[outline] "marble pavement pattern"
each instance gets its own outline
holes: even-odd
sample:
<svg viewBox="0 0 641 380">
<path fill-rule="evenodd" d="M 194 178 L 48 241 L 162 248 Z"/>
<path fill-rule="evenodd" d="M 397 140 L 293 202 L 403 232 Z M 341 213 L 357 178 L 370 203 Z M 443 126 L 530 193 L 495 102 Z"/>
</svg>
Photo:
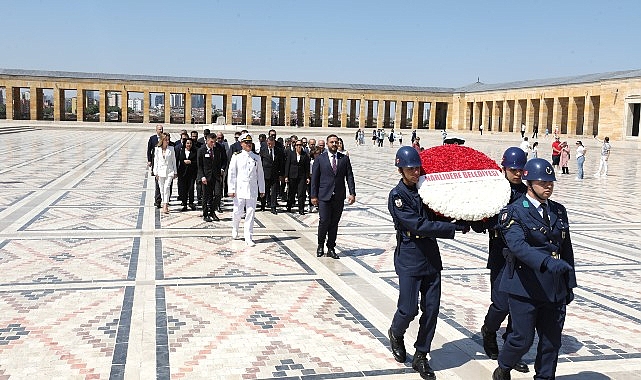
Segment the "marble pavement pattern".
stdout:
<svg viewBox="0 0 641 380">
<path fill-rule="evenodd" d="M 387 208 L 387 194 L 399 179 L 392 165 L 395 148 L 353 147 L 352 133 L 344 133 L 357 178 L 357 204 L 345 208 L 338 239 L 339 260 L 314 257 L 318 214 L 256 213 L 255 247 L 247 248 L 242 241 L 231 241 L 231 217 L 229 200 L 220 222 L 204 223 L 198 211 L 179 212 L 175 199 L 169 215 L 160 214 L 153 204 L 153 180 L 146 172 L 144 151 L 150 132 L 86 131 L 78 129 L 46 129 L 3 135 L 0 146 L 5 153 L 0 169 L 0 379 L 213 379 L 420 378 L 409 365 L 394 362 L 385 335 L 395 308 L 397 285 L 392 258 L 396 238 Z M 597 166 L 598 145 L 589 142 L 585 181 L 559 174 L 554 197 L 568 208 L 575 251 L 579 286 L 575 301 L 568 308 L 557 375 L 559 379 L 633 379 L 641 377 L 641 205 L 641 159 L 637 151 L 613 148 L 610 175 L 606 178 L 590 178 Z M 496 364 L 483 355 L 479 330 L 489 302 L 488 272 L 485 268 L 487 235 L 471 233 L 441 242 L 444 265 L 442 307 L 431 357 L 439 379 L 489 379 Z M 498 160 L 505 147 L 518 144 L 518 136 L 467 135 L 467 145 L 483 151 Z M 425 146 L 440 143 L 440 133 L 419 132 Z M 416 331 L 415 322 L 405 338 L 410 355 Z M 542 157 L 549 156 L 551 140 L 540 139 Z M 315 128 L 296 131 L 299 135 L 322 136 Z M 532 374 L 514 374 L 513 379 L 531 378 Z M 534 348 L 524 358 L 533 363 Z"/>
</svg>

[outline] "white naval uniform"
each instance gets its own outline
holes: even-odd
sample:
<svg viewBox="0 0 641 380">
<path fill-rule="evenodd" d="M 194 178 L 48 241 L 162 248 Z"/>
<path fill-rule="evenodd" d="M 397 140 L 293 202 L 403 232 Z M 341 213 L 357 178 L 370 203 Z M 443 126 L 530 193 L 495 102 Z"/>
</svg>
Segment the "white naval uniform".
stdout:
<svg viewBox="0 0 641 380">
<path fill-rule="evenodd" d="M 265 193 L 265 184 L 262 164 L 260 156 L 252 151 L 241 150 L 239 153 L 232 155 L 228 170 L 228 193 L 235 193 L 233 201 L 232 236 L 235 238 L 238 234 L 238 227 L 245 208 L 244 238 L 246 243 L 251 243 L 253 235 L 253 228 L 256 203 L 260 193 Z"/>
</svg>

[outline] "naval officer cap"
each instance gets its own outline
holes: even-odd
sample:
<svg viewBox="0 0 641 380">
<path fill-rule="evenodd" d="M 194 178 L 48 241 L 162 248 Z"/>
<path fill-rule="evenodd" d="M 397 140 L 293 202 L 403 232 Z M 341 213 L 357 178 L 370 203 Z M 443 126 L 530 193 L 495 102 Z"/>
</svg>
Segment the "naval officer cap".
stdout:
<svg viewBox="0 0 641 380">
<path fill-rule="evenodd" d="M 252 143 L 252 136 L 248 133 L 244 133 L 239 137 L 239 141 L 244 142 Z"/>
</svg>

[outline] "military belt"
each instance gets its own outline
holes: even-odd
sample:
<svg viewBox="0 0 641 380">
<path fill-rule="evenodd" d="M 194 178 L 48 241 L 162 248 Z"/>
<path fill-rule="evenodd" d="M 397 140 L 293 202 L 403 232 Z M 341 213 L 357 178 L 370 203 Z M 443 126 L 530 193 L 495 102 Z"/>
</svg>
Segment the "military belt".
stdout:
<svg viewBox="0 0 641 380">
<path fill-rule="evenodd" d="M 406 231 L 402 234 L 410 238 L 419 239 L 420 239 L 427 238 L 422 236 L 413 235 L 408 231 Z"/>
</svg>

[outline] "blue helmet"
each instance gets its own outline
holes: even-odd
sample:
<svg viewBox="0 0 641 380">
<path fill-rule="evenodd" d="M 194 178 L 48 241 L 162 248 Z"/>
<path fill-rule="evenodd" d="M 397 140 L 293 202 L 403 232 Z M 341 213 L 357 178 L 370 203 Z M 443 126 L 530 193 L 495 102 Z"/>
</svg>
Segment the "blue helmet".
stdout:
<svg viewBox="0 0 641 380">
<path fill-rule="evenodd" d="M 416 149 L 410 146 L 404 146 L 399 148 L 396 154 L 395 162 L 395 166 L 400 168 L 407 167 L 420 167 L 422 166 L 421 162 L 420 157 Z"/>
<path fill-rule="evenodd" d="M 551 164 L 546 160 L 541 158 L 535 158 L 528 161 L 525 165 L 523 172 L 522 179 L 527 180 L 552 181 L 556 181 L 555 173 L 553 168 Z"/>
<path fill-rule="evenodd" d="M 505 168 L 516 169 L 524 169 L 527 161 L 527 157 L 525 153 L 521 148 L 517 147 L 510 147 L 504 152 L 501 164 L 501 166 Z"/>
</svg>

